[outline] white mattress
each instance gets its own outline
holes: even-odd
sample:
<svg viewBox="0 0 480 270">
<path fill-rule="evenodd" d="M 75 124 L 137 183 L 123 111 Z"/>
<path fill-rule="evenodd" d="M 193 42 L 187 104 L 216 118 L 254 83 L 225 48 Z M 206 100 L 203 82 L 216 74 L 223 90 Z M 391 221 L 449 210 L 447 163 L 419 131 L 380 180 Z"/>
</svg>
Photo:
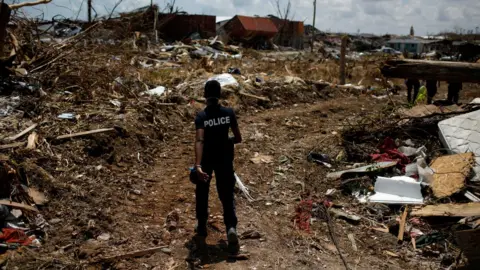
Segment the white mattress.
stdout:
<svg viewBox="0 0 480 270">
<path fill-rule="evenodd" d="M 442 121 L 438 124 L 439 128 L 440 137 L 445 147 L 453 154 L 472 152 L 474 153 L 476 162 L 474 169 L 475 176 L 471 181 L 480 181 L 480 110 L 470 113 L 461 115 Z"/>
</svg>

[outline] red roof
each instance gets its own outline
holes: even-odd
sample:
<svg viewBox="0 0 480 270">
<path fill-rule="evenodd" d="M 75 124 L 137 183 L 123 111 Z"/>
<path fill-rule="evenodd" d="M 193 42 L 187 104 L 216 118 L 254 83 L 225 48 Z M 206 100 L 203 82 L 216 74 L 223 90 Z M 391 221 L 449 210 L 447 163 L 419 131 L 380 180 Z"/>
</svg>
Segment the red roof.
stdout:
<svg viewBox="0 0 480 270">
<path fill-rule="evenodd" d="M 226 28 L 231 36 L 239 38 L 248 39 L 256 37 L 260 37 L 271 38 L 275 36 L 278 32 L 278 30 L 274 23 L 268 18 L 254 17 L 241 16 L 237 15 L 228 23 L 227 22 Z"/>
<path fill-rule="evenodd" d="M 278 33 L 278 30 L 274 23 L 268 18 L 254 17 L 241 16 L 237 16 L 246 31 L 252 31 L 260 33 L 270 34 L 274 34 Z"/>
</svg>

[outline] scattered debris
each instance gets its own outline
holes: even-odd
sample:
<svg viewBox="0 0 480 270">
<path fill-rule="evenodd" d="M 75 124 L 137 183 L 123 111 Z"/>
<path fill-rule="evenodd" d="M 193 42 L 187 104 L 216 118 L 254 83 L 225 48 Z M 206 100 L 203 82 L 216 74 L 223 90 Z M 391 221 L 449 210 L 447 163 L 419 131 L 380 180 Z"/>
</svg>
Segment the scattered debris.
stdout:
<svg viewBox="0 0 480 270">
<path fill-rule="evenodd" d="M 329 208 L 329 212 L 334 216 L 338 218 L 342 218 L 349 221 L 356 222 L 360 221 L 361 219 L 361 217 L 351 214 L 349 214 L 341 210 L 334 208 Z"/>
<path fill-rule="evenodd" d="M 155 88 L 147 91 L 146 93 L 150 95 L 158 96 L 162 96 L 165 93 L 166 89 L 166 88 L 162 86 L 159 86 Z"/>
<path fill-rule="evenodd" d="M 264 163 L 269 164 L 273 162 L 274 161 L 274 157 L 273 156 L 265 155 L 257 153 L 255 153 L 254 157 L 249 160 L 255 164 L 259 164 Z"/>
<path fill-rule="evenodd" d="M 262 238 L 261 234 L 257 231 L 253 230 L 249 230 L 247 231 L 246 231 L 240 235 L 240 239 L 258 239 Z"/>
<path fill-rule="evenodd" d="M 374 164 L 348 170 L 331 173 L 327 174 L 327 178 L 334 179 L 338 179 L 342 178 L 342 176 L 349 174 L 355 175 L 362 174 L 366 174 L 384 169 L 390 168 L 396 166 L 398 162 L 378 162 Z"/>
<path fill-rule="evenodd" d="M 233 175 L 235 175 L 236 183 L 238 187 L 243 193 L 249 202 L 253 202 L 255 200 L 251 196 L 249 192 L 249 190 L 243 183 L 236 173 Z"/>
</svg>

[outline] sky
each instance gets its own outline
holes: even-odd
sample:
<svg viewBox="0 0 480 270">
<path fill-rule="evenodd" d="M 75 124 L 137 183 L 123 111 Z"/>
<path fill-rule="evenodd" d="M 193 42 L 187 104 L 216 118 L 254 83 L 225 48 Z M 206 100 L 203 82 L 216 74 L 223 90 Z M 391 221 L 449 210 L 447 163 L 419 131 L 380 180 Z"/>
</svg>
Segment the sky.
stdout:
<svg viewBox="0 0 480 270">
<path fill-rule="evenodd" d="M 444 30 L 462 29 L 480 31 L 480 0 L 317 0 L 317 12 L 316 27 L 323 31 L 332 31 L 336 32 L 386 34 L 409 34 L 411 25 L 415 30 L 415 35 L 435 34 Z M 237 14 L 252 16 L 256 15 L 263 16 L 270 14 L 276 15 L 276 10 L 271 2 L 278 0 L 176 0 L 177 7 L 191 14 L 204 14 L 220 16 L 233 16 Z M 86 0 L 53 0 L 50 4 L 22 9 L 29 16 L 36 16 L 43 13 L 45 19 L 50 19 L 55 15 L 60 14 L 66 17 L 82 19 L 86 19 Z M 312 24 L 313 16 L 313 0 L 290 0 L 292 4 L 292 19 L 302 21 L 306 24 Z M 151 0 L 123 0 L 116 11 L 123 12 L 149 5 Z M 94 7 L 100 16 L 108 13 L 118 0 L 93 0 Z M 153 2 L 161 7 L 165 6 L 167 0 L 153 0 Z M 288 0 L 279 0 L 283 7 Z M 16 2 L 25 2 L 25 0 L 16 0 Z M 6 0 L 8 4 L 14 0 Z"/>
</svg>

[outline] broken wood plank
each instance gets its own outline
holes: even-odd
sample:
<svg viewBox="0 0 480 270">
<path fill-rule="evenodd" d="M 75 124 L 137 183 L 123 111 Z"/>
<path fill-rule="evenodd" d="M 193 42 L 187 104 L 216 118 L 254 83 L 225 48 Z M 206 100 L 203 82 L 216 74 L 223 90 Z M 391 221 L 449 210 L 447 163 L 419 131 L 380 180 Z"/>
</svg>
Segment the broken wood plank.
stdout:
<svg viewBox="0 0 480 270">
<path fill-rule="evenodd" d="M 100 129 L 83 132 L 76 133 L 64 135 L 59 136 L 54 139 L 59 140 L 65 139 L 78 137 L 90 135 L 95 134 L 108 132 L 115 131 L 115 129 L 113 128 L 103 128 L 105 129 Z"/>
<path fill-rule="evenodd" d="M 25 145 L 25 142 L 16 142 L 18 143 L 13 143 L 5 145 L 0 145 L 0 150 L 4 150 L 8 149 L 17 148 L 22 146 Z"/>
<path fill-rule="evenodd" d="M 435 216 L 444 216 L 461 217 L 480 216 L 480 203 L 468 203 L 466 204 L 450 204 L 430 205 L 418 210 L 412 211 L 411 215 L 414 216 L 424 217 Z"/>
<path fill-rule="evenodd" d="M 27 143 L 27 147 L 25 148 L 30 149 L 32 150 L 36 148 L 36 145 L 38 141 L 38 134 L 35 132 L 33 132 L 33 133 L 29 135 Z"/>
<path fill-rule="evenodd" d="M 21 203 L 18 203 L 6 200 L 0 200 L 0 204 L 3 205 L 12 207 L 12 208 L 24 210 L 38 213 L 40 211 L 36 208 L 32 206 Z"/>
<path fill-rule="evenodd" d="M 9 137 L 5 140 L 10 141 L 14 141 L 20 138 L 28 133 L 37 127 L 38 126 L 37 122 L 26 129 L 16 135 Z"/>
<path fill-rule="evenodd" d="M 399 241 L 403 241 L 405 231 L 406 221 L 408 213 L 408 205 L 406 205 L 403 214 L 401 218 L 399 229 L 398 238 Z"/>
<path fill-rule="evenodd" d="M 162 247 L 157 247 L 141 250 L 131 252 L 117 255 L 109 257 L 99 258 L 101 259 L 96 260 L 97 262 L 104 261 L 109 261 L 124 260 L 122 259 L 141 257 L 155 253 L 160 251 L 163 249 L 168 248 L 168 246 L 160 246 Z"/>
<path fill-rule="evenodd" d="M 240 90 L 239 94 L 247 97 L 253 98 L 264 101 L 269 102 L 270 102 L 270 99 L 266 98 L 267 97 L 258 96 L 251 94 L 241 91 Z"/>
<path fill-rule="evenodd" d="M 480 64 L 459 62 L 430 61 L 418 60 L 400 60 L 388 60 L 381 69 L 382 74 L 386 77 L 395 78 L 407 78 L 429 80 L 463 82 L 480 83 Z"/>
<path fill-rule="evenodd" d="M 258 96 L 244 92 L 245 91 L 240 91 L 238 92 L 234 90 L 227 88 L 222 88 L 222 91 L 225 91 L 230 93 L 237 94 L 248 97 L 253 98 L 264 101 L 269 102 L 270 102 L 270 99 L 266 98 L 267 97 Z"/>
<path fill-rule="evenodd" d="M 25 7 L 33 6 L 43 4 L 47 4 L 51 2 L 53 0 L 36 0 L 38 1 L 30 2 L 26 2 L 17 4 L 13 4 L 9 5 L 10 9 L 14 10 L 17 9 Z"/>
</svg>

